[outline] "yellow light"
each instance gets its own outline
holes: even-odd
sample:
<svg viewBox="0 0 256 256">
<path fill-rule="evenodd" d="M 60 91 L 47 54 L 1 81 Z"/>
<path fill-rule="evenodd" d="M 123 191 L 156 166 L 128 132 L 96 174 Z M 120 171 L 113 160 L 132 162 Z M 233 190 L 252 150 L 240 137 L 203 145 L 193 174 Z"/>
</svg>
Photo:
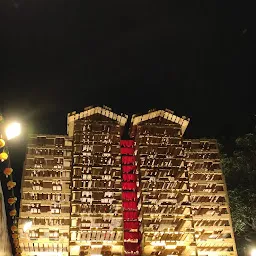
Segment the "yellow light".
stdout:
<svg viewBox="0 0 256 256">
<path fill-rule="evenodd" d="M 79 255 L 80 251 L 80 246 L 76 246 L 78 245 L 74 246 L 71 246 L 70 249 L 70 255 Z"/>
<path fill-rule="evenodd" d="M 15 123 L 11 123 L 7 126 L 5 131 L 7 139 L 8 140 L 12 139 L 20 135 L 21 131 L 21 127 L 20 123 L 14 122 Z"/>
<path fill-rule="evenodd" d="M 104 246 L 102 245 L 91 245 L 91 248 L 102 248 Z"/>
<path fill-rule="evenodd" d="M 166 243 L 163 241 L 154 241 L 150 243 L 152 244 L 150 245 L 155 246 L 166 246 Z"/>
<path fill-rule="evenodd" d="M 176 249 L 177 245 L 167 245 L 166 244 L 165 249 Z"/>
<path fill-rule="evenodd" d="M 64 254 L 61 252 L 37 252 L 37 255 L 40 256 L 61 256 Z"/>
<path fill-rule="evenodd" d="M 27 221 L 24 225 L 23 230 L 25 232 L 27 232 L 32 226 L 32 220 Z"/>
<path fill-rule="evenodd" d="M 256 256 L 256 249 L 252 249 L 251 252 L 251 256 Z"/>
<path fill-rule="evenodd" d="M 5 141 L 2 139 L 0 139 L 0 148 L 4 147 L 5 145 Z"/>
</svg>

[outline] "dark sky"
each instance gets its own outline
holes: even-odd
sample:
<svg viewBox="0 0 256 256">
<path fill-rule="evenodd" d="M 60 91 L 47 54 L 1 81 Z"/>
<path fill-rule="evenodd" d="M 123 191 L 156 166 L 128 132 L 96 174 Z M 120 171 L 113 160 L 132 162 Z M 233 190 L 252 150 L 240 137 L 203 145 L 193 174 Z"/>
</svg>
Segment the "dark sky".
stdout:
<svg viewBox="0 0 256 256">
<path fill-rule="evenodd" d="M 0 106 L 6 117 L 16 117 L 21 119 L 27 130 L 37 133 L 53 133 L 64 134 L 66 130 L 66 114 L 74 110 L 82 111 L 85 106 L 103 104 L 110 106 L 115 112 L 134 113 L 142 113 L 152 108 L 169 108 L 179 115 L 186 115 L 192 119 L 186 137 L 234 137 L 253 130 L 255 123 L 256 106 L 254 90 L 253 61 L 255 57 L 255 25 L 253 1 L 154 1 L 121 1 L 9 0 L 0 0 L 0 73 L 1 95 Z"/>
</svg>

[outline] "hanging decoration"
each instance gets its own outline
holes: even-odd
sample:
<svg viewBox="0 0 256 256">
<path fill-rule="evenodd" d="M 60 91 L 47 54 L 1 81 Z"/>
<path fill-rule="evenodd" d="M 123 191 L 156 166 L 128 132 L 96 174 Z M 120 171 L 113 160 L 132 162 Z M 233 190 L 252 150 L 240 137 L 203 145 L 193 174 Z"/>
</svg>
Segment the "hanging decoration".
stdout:
<svg viewBox="0 0 256 256">
<path fill-rule="evenodd" d="M 5 145 L 5 141 L 2 139 L 0 139 L 0 148 L 4 147 Z"/>
<path fill-rule="evenodd" d="M 20 247 L 19 247 L 17 248 L 16 249 L 16 253 L 18 253 L 18 255 L 21 255 L 21 251 L 22 252 Z"/>
<path fill-rule="evenodd" d="M 12 217 L 16 216 L 17 212 L 16 209 L 14 209 L 10 211 L 10 216 Z"/>
<path fill-rule="evenodd" d="M 16 186 L 16 182 L 10 181 L 8 181 L 7 184 L 8 190 L 10 190 Z"/>
<path fill-rule="evenodd" d="M 2 161 L 2 162 L 8 159 L 8 154 L 6 152 L 2 152 L 1 154 L 0 152 L 0 161 Z"/>
<path fill-rule="evenodd" d="M 12 205 L 17 202 L 17 197 L 11 197 L 8 199 L 8 203 L 11 205 Z"/>
<path fill-rule="evenodd" d="M 13 170 L 12 168 L 5 168 L 4 171 L 5 176 L 6 174 L 6 178 L 8 178 L 8 176 L 12 174 Z"/>
<path fill-rule="evenodd" d="M 12 225 L 14 226 L 11 226 L 11 230 L 13 233 L 18 231 L 18 229 L 16 225 Z"/>
<path fill-rule="evenodd" d="M 19 242 L 19 241 L 16 237 L 14 240 L 13 238 L 13 243 L 15 246 L 16 248 L 18 246 Z"/>
<path fill-rule="evenodd" d="M 11 236 L 13 245 L 15 249 L 15 254 L 13 255 L 20 256 L 21 256 L 21 249 L 19 245 L 18 229 L 17 222 L 17 213 L 15 205 L 17 201 L 17 197 L 15 197 L 14 189 L 17 183 L 13 181 L 13 177 L 12 176 L 13 170 L 11 167 L 10 157 L 9 152 L 2 134 L 0 132 L 0 150 L 1 148 L 0 155 L 0 161 L 7 166 L 4 169 L 3 173 L 8 180 L 6 184 L 9 191 L 10 191 L 10 195 L 8 199 L 8 203 L 10 206 L 10 210 L 9 214 L 12 218 L 13 219 L 13 223 L 10 229 L 11 229 L 12 234 Z M 4 120 L 2 115 L 0 113 L 0 123 L 3 123 Z"/>
<path fill-rule="evenodd" d="M 17 239 L 18 238 L 18 234 L 14 233 L 13 235 L 12 233 L 12 237 L 13 239 Z"/>
</svg>

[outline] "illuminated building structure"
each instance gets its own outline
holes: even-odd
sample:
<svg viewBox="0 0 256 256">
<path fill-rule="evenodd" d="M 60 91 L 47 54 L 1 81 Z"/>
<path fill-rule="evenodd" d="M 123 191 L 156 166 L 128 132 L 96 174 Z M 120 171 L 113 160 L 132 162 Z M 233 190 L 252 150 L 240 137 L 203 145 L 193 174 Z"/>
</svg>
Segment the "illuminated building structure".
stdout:
<svg viewBox="0 0 256 256">
<path fill-rule="evenodd" d="M 103 255 L 121 255 L 123 248 L 123 235 L 121 171 L 120 141 L 123 128 L 127 120 L 126 116 L 117 115 L 107 108 L 102 108 L 98 107 L 94 108 L 89 107 L 83 112 L 79 114 L 74 113 L 68 116 L 68 134 L 73 140 L 73 160 L 72 183 L 71 220 L 71 226 L 70 255 Z"/>
<path fill-rule="evenodd" d="M 180 118 L 168 110 L 152 111 L 147 114 L 139 116 L 133 116 L 132 121 L 131 137 L 135 139 L 137 154 L 138 170 L 140 175 L 142 206 L 141 214 L 143 239 L 142 238 L 143 255 L 177 255 L 226 256 L 237 255 L 229 208 L 227 191 L 223 174 L 221 170 L 219 153 L 216 140 L 201 139 L 203 140 L 184 139 L 183 135 L 190 120 L 185 117 Z"/>
<path fill-rule="evenodd" d="M 63 156 L 51 155 L 51 160 L 61 164 L 59 168 L 47 167 L 46 160 L 37 160 L 36 152 L 44 148 L 41 143 L 43 137 L 37 136 L 29 147 L 24 172 L 21 211 L 20 233 L 24 236 L 22 246 L 24 255 L 39 255 L 34 248 L 38 251 L 66 255 L 109 255 L 113 256 L 152 255 L 172 255 L 229 256 L 237 256 L 224 178 L 221 169 L 216 140 L 190 140 L 182 138 L 190 120 L 185 117 L 180 118 L 168 110 L 152 111 L 144 115 L 133 115 L 130 126 L 130 140 L 121 140 L 128 119 L 127 115 L 117 115 L 106 107 L 89 107 L 80 113 L 73 112 L 68 115 L 68 137 L 62 136 L 62 146 Z M 43 198 L 35 198 L 34 182 L 36 186 L 49 180 L 51 185 L 42 186 L 40 193 L 49 187 L 45 193 L 55 194 L 53 187 L 60 185 L 63 193 L 65 188 L 68 196 L 60 206 L 55 197 L 51 197 L 50 202 Z M 48 207 L 46 218 L 56 216 L 62 220 L 65 225 L 52 227 L 44 220 L 44 227 L 38 226 L 38 219 L 41 219 L 43 205 Z M 22 223 L 29 216 L 35 216 L 33 226 L 29 232 L 29 237 L 25 238 L 28 234 L 22 234 Z M 70 176 L 52 178 L 54 172 L 62 172 L 71 170 Z M 53 229 L 54 242 L 46 235 L 47 229 Z M 47 168 L 52 174 L 45 172 L 43 178 L 40 173 Z M 61 210 L 53 213 L 57 203 Z M 57 151 L 56 142 L 52 142 L 52 147 Z M 34 213 L 34 206 L 41 210 Z M 72 166 L 64 162 L 72 162 Z M 55 141 L 57 136 L 51 136 Z M 37 236 L 33 235 L 37 229 Z"/>
<path fill-rule="evenodd" d="M 19 224 L 19 238 L 22 255 L 41 256 L 59 256 L 57 255 L 67 256 L 69 248 L 70 222 L 70 187 L 71 163 L 72 141 L 67 136 L 39 135 L 32 135 L 29 139 L 26 160 L 24 166 L 22 182 Z M 29 219 L 33 222 L 31 229 L 26 232 L 22 229 Z"/>
</svg>

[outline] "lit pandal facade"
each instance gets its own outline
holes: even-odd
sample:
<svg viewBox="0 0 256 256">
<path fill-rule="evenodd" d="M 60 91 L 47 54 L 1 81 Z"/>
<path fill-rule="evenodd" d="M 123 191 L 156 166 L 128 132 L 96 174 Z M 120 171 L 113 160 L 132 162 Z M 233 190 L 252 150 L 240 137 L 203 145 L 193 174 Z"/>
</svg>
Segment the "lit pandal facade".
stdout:
<svg viewBox="0 0 256 256">
<path fill-rule="evenodd" d="M 24 166 L 22 182 L 20 210 L 19 223 L 19 239 L 22 255 L 31 255 L 35 256 L 44 255 L 67 256 L 69 251 L 70 225 L 70 215 L 71 193 L 70 184 L 71 172 L 72 140 L 66 136 L 37 135 L 30 137 L 27 151 L 26 160 Z M 32 228 L 27 232 L 23 231 L 24 226 L 30 218 L 32 221 Z"/>
<path fill-rule="evenodd" d="M 172 255 L 225 256 L 237 256 L 225 182 L 221 169 L 218 149 L 216 140 L 200 139 L 184 139 L 183 135 L 189 122 L 189 118 L 176 116 L 171 110 L 150 111 L 144 115 L 134 115 L 131 120 L 128 139 L 122 140 L 127 130 L 128 115 L 116 115 L 108 107 L 89 107 L 80 113 L 73 112 L 68 115 L 67 126 L 68 136 L 38 135 L 31 136 L 23 172 L 22 195 L 19 223 L 19 238 L 22 255 L 65 255 L 119 256 L 154 255 L 168 256 Z M 23 232 L 23 227 L 29 217 L 34 223 L 28 232 Z"/>
</svg>

